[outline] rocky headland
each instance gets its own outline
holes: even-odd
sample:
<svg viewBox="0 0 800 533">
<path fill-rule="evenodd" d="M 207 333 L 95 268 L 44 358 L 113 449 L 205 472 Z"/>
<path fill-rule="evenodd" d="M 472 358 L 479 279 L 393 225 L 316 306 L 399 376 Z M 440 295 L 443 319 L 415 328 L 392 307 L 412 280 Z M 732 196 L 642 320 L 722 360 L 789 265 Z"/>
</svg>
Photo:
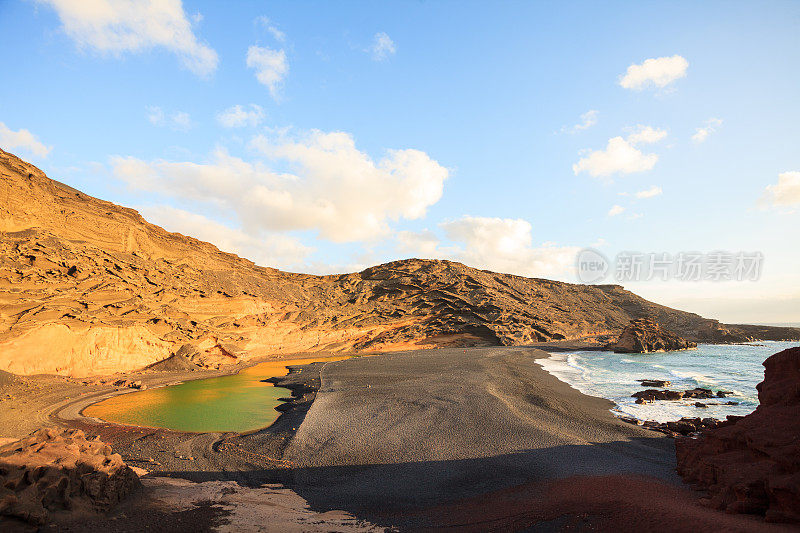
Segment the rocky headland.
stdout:
<svg viewBox="0 0 800 533">
<path fill-rule="evenodd" d="M 0 321 L 0 370 L 23 375 L 45 373 L 80 376 L 126 372 L 165 362 L 166 366 L 220 368 L 254 358 L 304 353 L 373 352 L 453 346 L 514 346 L 554 340 L 591 340 L 618 335 L 632 320 L 648 317 L 691 342 L 742 342 L 754 339 L 800 339 L 800 329 L 730 325 L 649 302 L 617 285 L 579 285 L 490 272 L 447 261 L 411 259 L 376 266 L 357 273 L 323 276 L 289 273 L 257 265 L 196 239 L 167 231 L 144 220 L 136 211 L 97 199 L 49 178 L 37 168 L 0 149 Z"/>
<path fill-rule="evenodd" d="M 612 350 L 619 353 L 642 353 L 681 350 L 697 348 L 697 343 L 687 340 L 663 327 L 656 321 L 649 318 L 639 318 L 631 321 L 624 329 L 616 341 L 606 345 L 605 349 Z"/>
<path fill-rule="evenodd" d="M 676 448 L 679 474 L 686 480 L 708 490 L 710 506 L 732 513 L 743 513 L 764 515 L 767 521 L 800 523 L 800 418 L 797 413 L 800 408 L 800 348 L 791 348 L 771 356 L 764 362 L 765 372 L 764 381 L 758 385 L 759 405 L 753 413 L 744 417 L 730 417 L 715 428 L 705 431 L 696 439 L 677 439 Z"/>
</svg>

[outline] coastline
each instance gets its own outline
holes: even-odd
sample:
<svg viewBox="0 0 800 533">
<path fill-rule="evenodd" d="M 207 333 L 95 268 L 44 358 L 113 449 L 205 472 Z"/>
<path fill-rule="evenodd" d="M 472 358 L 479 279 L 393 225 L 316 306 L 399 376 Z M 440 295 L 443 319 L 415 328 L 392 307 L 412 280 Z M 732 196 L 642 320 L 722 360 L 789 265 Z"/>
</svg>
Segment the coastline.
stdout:
<svg viewBox="0 0 800 533">
<path fill-rule="evenodd" d="M 657 513 L 646 519 L 677 526 L 686 509 L 702 523 L 713 524 L 720 514 L 702 507 L 699 494 L 691 492 L 676 475 L 673 440 L 619 420 L 609 411 L 612 401 L 583 394 L 546 372 L 536 361 L 551 355 L 538 347 L 503 347 L 409 351 L 300 367 L 280 380 L 294 388 L 292 404 L 271 427 L 245 434 L 225 433 L 194 434 L 97 422 L 72 415 L 80 412 L 77 405 L 97 398 L 103 391 L 67 400 L 50 422 L 79 428 L 108 442 L 130 464 L 148 471 L 146 495 L 157 494 L 170 477 L 201 484 L 235 482 L 239 490 L 248 491 L 272 483 L 282 484 L 318 514 L 338 510 L 373 524 L 391 524 L 403 530 L 439 529 L 465 531 L 485 531 L 484 517 L 491 517 L 495 524 L 533 525 L 557 520 L 591 520 L 602 532 L 605 523 L 641 523 L 642 517 L 621 516 L 634 508 L 645 514 L 653 500 L 663 500 L 666 493 L 676 503 L 671 518 Z M 745 517 L 723 518 L 731 531 L 780 531 Z M 592 496 L 594 504 L 580 509 L 563 494 L 576 490 Z M 621 495 L 629 501 L 607 516 Z"/>
<path fill-rule="evenodd" d="M 549 357 L 538 362 L 546 371 L 583 393 L 607 398 L 616 405 L 610 411 L 625 420 L 662 424 L 687 418 L 724 420 L 728 416 L 744 416 L 752 412 L 758 405 L 756 386 L 764 377 L 763 361 L 775 353 L 798 345 L 798 342 L 762 341 L 757 343 L 737 344 L 700 344 L 692 353 L 686 350 L 637 354 L 615 353 L 601 350 L 549 351 Z M 643 403 L 635 401 L 635 393 L 654 388 L 653 384 L 641 385 L 641 380 L 664 381 L 667 385 L 655 389 L 678 391 L 709 390 L 710 396 L 662 399 Z"/>
</svg>

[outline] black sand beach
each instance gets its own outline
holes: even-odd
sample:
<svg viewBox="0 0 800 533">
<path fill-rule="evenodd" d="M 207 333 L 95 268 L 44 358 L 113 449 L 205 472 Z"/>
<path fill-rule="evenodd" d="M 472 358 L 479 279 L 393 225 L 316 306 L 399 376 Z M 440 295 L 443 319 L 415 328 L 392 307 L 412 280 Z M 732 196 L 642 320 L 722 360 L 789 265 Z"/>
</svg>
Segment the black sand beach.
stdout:
<svg viewBox="0 0 800 533">
<path fill-rule="evenodd" d="M 541 523 L 546 530 L 559 530 L 570 524 L 604 531 L 609 523 L 621 531 L 650 526 L 660 519 L 658 513 L 645 512 L 654 503 L 674 502 L 664 512 L 675 527 L 676 506 L 692 508 L 695 523 L 715 524 L 721 515 L 698 504 L 701 494 L 688 491 L 675 473 L 674 440 L 620 421 L 610 413 L 611 402 L 579 393 L 543 370 L 535 361 L 549 354 L 535 347 L 425 349 L 308 365 L 288 377 L 300 399 L 272 427 L 248 434 L 196 434 L 102 423 L 81 417 L 78 413 L 92 395 L 58 408 L 49 419 L 57 424 L 78 427 L 111 443 L 127 462 L 157 475 L 204 481 L 233 481 L 255 488 L 264 483 L 282 483 L 307 501 L 313 511 L 341 510 L 373 523 L 408 530 L 443 528 L 461 531 L 518 530 Z M 721 517 L 731 531 L 780 530 L 779 526 L 756 522 L 748 517 Z M 577 491 L 590 504 L 576 506 L 568 497 Z"/>
</svg>

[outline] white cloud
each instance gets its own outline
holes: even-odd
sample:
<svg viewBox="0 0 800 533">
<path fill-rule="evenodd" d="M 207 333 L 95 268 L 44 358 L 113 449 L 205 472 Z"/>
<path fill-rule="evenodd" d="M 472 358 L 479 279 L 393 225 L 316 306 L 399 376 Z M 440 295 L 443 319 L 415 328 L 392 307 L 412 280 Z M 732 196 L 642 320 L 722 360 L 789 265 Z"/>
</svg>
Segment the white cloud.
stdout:
<svg viewBox="0 0 800 533">
<path fill-rule="evenodd" d="M 699 144 L 703 142 L 722 125 L 723 121 L 717 118 L 710 118 L 705 122 L 704 126 L 697 128 L 695 133 L 691 138 L 694 143 Z"/>
<path fill-rule="evenodd" d="M 149 162 L 130 157 L 113 157 L 111 162 L 115 175 L 137 188 L 166 194 L 176 198 L 210 204 L 237 217 L 245 230 L 316 230 L 322 238 L 337 242 L 348 242 L 374 239 L 388 233 L 390 220 L 422 218 L 428 207 L 440 200 L 448 171 L 423 152 L 414 149 L 388 150 L 384 158 L 376 162 L 356 148 L 353 138 L 347 133 L 314 131 L 299 139 L 255 137 L 250 145 L 265 156 L 268 162 L 248 162 L 230 155 L 223 150 L 216 150 L 210 161 L 206 163 L 157 161 Z"/>
<path fill-rule="evenodd" d="M 396 45 L 388 35 L 384 32 L 377 32 L 374 37 L 373 42 L 367 50 L 372 55 L 372 59 L 376 61 L 384 61 L 390 56 L 396 54 Z"/>
<path fill-rule="evenodd" d="M 646 60 L 640 64 L 633 64 L 628 67 L 626 73 L 619 78 L 619 84 L 624 88 L 638 90 L 651 86 L 662 88 L 681 78 L 686 76 L 686 72 L 688 68 L 688 61 L 680 55 L 675 55 L 670 57 L 651 58 Z"/>
<path fill-rule="evenodd" d="M 11 151 L 21 149 L 40 157 L 46 157 L 53 148 L 46 146 L 32 133 L 26 129 L 21 129 L 14 131 L 7 127 L 5 123 L 0 122 L 0 147 L 7 151 Z"/>
<path fill-rule="evenodd" d="M 161 127 L 168 127 L 176 131 L 188 131 L 193 125 L 190 115 L 186 112 L 178 111 L 167 116 L 161 107 L 157 106 L 146 106 L 147 117 L 151 124 Z"/>
<path fill-rule="evenodd" d="M 174 129 L 182 131 L 186 131 L 191 128 L 192 122 L 189 114 L 185 112 L 177 112 L 172 115 L 171 119 Z"/>
<path fill-rule="evenodd" d="M 253 68 L 256 72 L 256 78 L 262 84 L 268 87 L 273 98 L 276 98 L 284 79 L 288 73 L 289 67 L 284 50 L 275 50 L 254 45 L 249 47 L 246 58 L 246 63 L 249 68 Z"/>
<path fill-rule="evenodd" d="M 199 41 L 193 31 L 180 0 L 157 0 L 145 1 L 123 0 L 37 0 L 42 3 L 52 6 L 56 11 L 62 23 L 64 31 L 81 47 L 89 47 L 101 52 L 117 53 L 128 52 L 137 52 L 156 47 L 162 47 L 176 54 L 184 66 L 196 74 L 205 77 L 215 72 L 218 62 L 217 52 Z"/>
<path fill-rule="evenodd" d="M 595 177 L 607 177 L 616 173 L 625 174 L 647 171 L 653 168 L 658 160 L 658 154 L 645 154 L 634 146 L 638 144 L 651 144 L 659 141 L 667 135 L 666 131 L 646 126 L 638 125 L 630 135 L 626 138 L 618 136 L 610 139 L 605 150 L 593 150 L 585 151 L 583 156 L 573 167 L 573 172 L 577 175 L 582 172 L 586 172 Z"/>
<path fill-rule="evenodd" d="M 451 258 L 472 266 L 500 272 L 529 276 L 563 277 L 572 270 L 578 247 L 559 247 L 552 243 L 546 243 L 539 247 L 534 247 L 532 243 L 532 225 L 524 219 L 507 219 L 484 217 L 464 216 L 458 220 L 445 222 L 440 224 L 448 239 L 463 245 L 446 252 Z"/>
<path fill-rule="evenodd" d="M 306 259 L 314 250 L 295 239 L 286 235 L 270 233 L 249 234 L 239 229 L 234 229 L 201 215 L 166 205 L 156 205 L 138 208 L 145 218 L 169 231 L 181 233 L 213 244 L 221 250 L 247 258 L 259 265 L 280 268 L 298 268 L 305 264 Z"/>
<path fill-rule="evenodd" d="M 282 43 L 286 41 L 286 34 L 277 28 L 271 21 L 268 17 L 264 16 L 260 16 L 255 19 L 256 24 L 263 26 L 273 37 L 277 41 Z"/>
<path fill-rule="evenodd" d="M 622 214 L 625 210 L 625 208 L 619 205 L 615 205 L 608 211 L 608 216 L 616 216 Z"/>
<path fill-rule="evenodd" d="M 663 139 L 667 136 L 667 132 L 665 130 L 653 128 L 649 126 L 637 125 L 633 132 L 627 137 L 627 141 L 632 145 L 641 144 L 653 144 Z"/>
<path fill-rule="evenodd" d="M 651 198 L 663 194 L 662 188 L 657 186 L 653 186 L 648 189 L 639 191 L 635 193 L 636 198 L 643 199 L 647 198 Z"/>
<path fill-rule="evenodd" d="M 217 120 L 223 127 L 230 128 L 237 128 L 247 126 L 254 127 L 261 123 L 264 117 L 264 112 L 262 107 L 256 104 L 251 104 L 247 107 L 240 105 L 235 105 L 217 114 Z"/>
<path fill-rule="evenodd" d="M 596 110 L 590 110 L 580 116 L 581 122 L 570 127 L 565 126 L 561 128 L 562 133 L 569 133 L 573 134 L 590 128 L 596 124 L 598 120 L 597 116 L 600 113 Z"/>
<path fill-rule="evenodd" d="M 776 184 L 766 186 L 764 193 L 761 200 L 761 204 L 769 204 L 775 207 L 789 207 L 800 206 L 800 171 L 791 171 L 780 173 Z"/>
</svg>

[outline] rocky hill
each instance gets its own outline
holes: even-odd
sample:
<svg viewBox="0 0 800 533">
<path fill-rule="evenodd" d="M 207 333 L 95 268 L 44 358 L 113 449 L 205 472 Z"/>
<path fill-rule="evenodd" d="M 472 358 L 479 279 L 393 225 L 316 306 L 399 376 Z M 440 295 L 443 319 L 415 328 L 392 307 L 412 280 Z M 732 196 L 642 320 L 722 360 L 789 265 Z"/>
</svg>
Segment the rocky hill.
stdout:
<svg viewBox="0 0 800 533">
<path fill-rule="evenodd" d="M 144 220 L 136 211 L 99 200 L 49 178 L 37 168 L 0 149 L 0 369 L 18 374 L 49 373 L 87 375 L 133 370 L 156 363 L 178 352 L 196 365 L 217 366 L 255 357 L 307 352 L 378 351 L 458 345 L 517 345 L 560 339 L 588 339 L 619 334 L 631 320 L 647 317 L 691 341 L 734 342 L 755 339 L 800 339 L 800 329 L 728 325 L 649 302 L 616 285 L 578 285 L 490 272 L 447 261 L 410 259 L 376 266 L 359 273 L 325 276 L 289 273 L 259 266 L 193 238 L 169 232 Z"/>
</svg>

